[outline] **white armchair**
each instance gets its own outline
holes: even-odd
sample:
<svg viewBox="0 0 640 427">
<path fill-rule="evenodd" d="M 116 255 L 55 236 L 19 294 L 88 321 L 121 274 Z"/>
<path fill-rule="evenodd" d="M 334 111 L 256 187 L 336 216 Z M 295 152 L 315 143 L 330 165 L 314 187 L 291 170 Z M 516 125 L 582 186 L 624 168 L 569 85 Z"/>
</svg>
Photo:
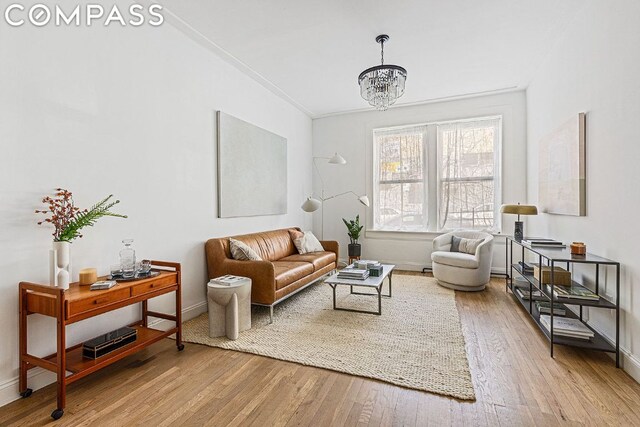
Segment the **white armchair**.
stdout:
<svg viewBox="0 0 640 427">
<path fill-rule="evenodd" d="M 433 240 L 432 265 L 433 274 L 440 285 L 451 289 L 463 291 L 478 291 L 483 290 L 490 279 L 493 250 L 493 235 L 478 231 L 464 231 L 460 230 L 441 235 Z M 453 236 L 470 239 L 485 239 L 478 247 L 474 255 L 450 251 Z"/>
</svg>

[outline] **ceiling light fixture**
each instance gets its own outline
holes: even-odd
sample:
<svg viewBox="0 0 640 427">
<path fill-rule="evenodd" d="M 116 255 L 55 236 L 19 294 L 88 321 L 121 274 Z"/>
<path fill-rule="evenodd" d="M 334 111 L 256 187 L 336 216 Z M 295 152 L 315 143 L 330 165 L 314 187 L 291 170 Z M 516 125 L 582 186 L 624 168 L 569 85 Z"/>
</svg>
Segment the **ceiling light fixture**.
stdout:
<svg viewBox="0 0 640 427">
<path fill-rule="evenodd" d="M 358 81 L 362 98 L 366 100 L 378 110 L 382 111 L 387 110 L 389 106 L 394 104 L 398 98 L 404 94 L 407 72 L 405 68 L 395 65 L 384 65 L 384 43 L 389 40 L 389 36 L 384 34 L 376 37 L 376 42 L 381 44 L 381 65 L 372 67 L 365 70 L 358 76 Z"/>
</svg>

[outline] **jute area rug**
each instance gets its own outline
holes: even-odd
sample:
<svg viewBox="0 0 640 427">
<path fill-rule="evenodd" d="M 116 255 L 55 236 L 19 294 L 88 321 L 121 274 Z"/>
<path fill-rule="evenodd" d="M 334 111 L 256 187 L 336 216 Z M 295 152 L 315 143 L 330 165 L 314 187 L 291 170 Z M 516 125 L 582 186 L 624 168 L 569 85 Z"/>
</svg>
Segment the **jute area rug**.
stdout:
<svg viewBox="0 0 640 427">
<path fill-rule="evenodd" d="M 255 354 L 379 380 L 397 385 L 467 400 L 476 400 L 465 348 L 465 344 L 453 291 L 438 286 L 434 278 L 396 274 L 393 277 L 393 298 L 383 298 L 381 316 L 332 310 L 332 288 L 320 282 L 297 294 L 275 307 L 274 322 L 269 324 L 268 308 L 254 306 L 252 314 L 252 329 L 241 333 L 238 340 L 232 341 L 225 337 L 213 338 L 208 337 L 208 318 L 206 313 L 185 323 L 183 327 L 183 339 L 188 342 Z M 377 297 L 350 295 L 348 287 L 338 286 L 338 306 L 373 310 L 377 309 Z M 386 280 L 382 293 L 388 293 Z"/>
</svg>

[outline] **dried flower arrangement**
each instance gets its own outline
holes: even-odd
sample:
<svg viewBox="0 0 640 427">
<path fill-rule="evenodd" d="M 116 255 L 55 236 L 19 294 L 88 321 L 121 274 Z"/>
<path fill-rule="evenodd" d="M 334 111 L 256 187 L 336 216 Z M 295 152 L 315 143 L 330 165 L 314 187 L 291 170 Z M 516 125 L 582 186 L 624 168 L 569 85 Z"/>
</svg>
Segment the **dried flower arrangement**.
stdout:
<svg viewBox="0 0 640 427">
<path fill-rule="evenodd" d="M 94 225 L 99 218 L 107 216 L 125 218 L 128 216 L 115 213 L 109 210 L 121 201 L 118 200 L 112 201 L 112 194 L 94 205 L 89 209 L 81 209 L 75 206 L 72 193 L 66 189 L 57 188 L 56 193 L 52 196 L 45 196 L 41 202 L 47 205 L 47 209 L 43 210 L 35 210 L 37 214 L 52 215 L 37 223 L 40 225 L 47 223 L 54 226 L 53 236 L 55 241 L 62 241 L 71 242 L 77 238 L 81 238 L 80 230 L 85 227 Z"/>
</svg>

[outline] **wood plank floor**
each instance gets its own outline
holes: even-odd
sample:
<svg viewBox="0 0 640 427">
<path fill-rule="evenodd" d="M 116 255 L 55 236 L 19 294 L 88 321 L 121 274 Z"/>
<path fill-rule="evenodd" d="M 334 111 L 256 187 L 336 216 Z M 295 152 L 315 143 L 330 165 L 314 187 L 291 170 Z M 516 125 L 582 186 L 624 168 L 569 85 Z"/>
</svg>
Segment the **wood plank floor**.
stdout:
<svg viewBox="0 0 640 427">
<path fill-rule="evenodd" d="M 166 340 L 70 386 L 64 418 L 54 423 L 49 416 L 55 405 L 55 389 L 53 385 L 37 391 L 29 399 L 22 399 L 0 408 L 0 426 L 55 425 L 78 426 L 101 425 L 195 426 L 206 425 L 306 426 L 351 425 L 390 426 L 435 425 L 497 426 L 610 425 L 640 426 L 640 385 L 616 367 L 607 355 L 557 347 L 555 359 L 549 357 L 547 341 L 510 294 L 506 294 L 503 280 L 493 279 L 487 291 L 478 293 L 457 293 L 456 299 L 461 316 L 477 398 L 476 402 L 463 402 L 433 394 L 406 389 L 384 383 L 253 355 L 189 344 L 183 352 L 177 353 L 173 340 Z"/>
</svg>

